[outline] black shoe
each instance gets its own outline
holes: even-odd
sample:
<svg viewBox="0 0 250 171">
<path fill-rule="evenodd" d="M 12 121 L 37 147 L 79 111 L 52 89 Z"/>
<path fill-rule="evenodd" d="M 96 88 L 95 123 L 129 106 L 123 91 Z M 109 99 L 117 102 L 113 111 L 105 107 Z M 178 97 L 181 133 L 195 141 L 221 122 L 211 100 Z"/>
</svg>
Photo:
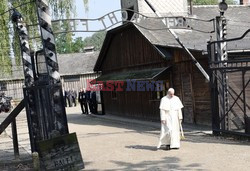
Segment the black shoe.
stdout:
<svg viewBox="0 0 250 171">
<path fill-rule="evenodd" d="M 170 150 L 170 145 L 166 145 L 164 149 L 165 150 Z"/>
<path fill-rule="evenodd" d="M 172 148 L 170 149 L 176 150 L 180 149 L 178 148 Z"/>
</svg>

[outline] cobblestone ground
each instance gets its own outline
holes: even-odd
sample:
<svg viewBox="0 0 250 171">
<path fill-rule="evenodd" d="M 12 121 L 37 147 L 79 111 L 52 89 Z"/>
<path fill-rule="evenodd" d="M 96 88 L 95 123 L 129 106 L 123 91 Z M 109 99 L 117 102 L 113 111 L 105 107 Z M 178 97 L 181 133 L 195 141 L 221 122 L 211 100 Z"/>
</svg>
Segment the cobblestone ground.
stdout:
<svg viewBox="0 0 250 171">
<path fill-rule="evenodd" d="M 167 171 L 172 170 L 207 170 L 248 171 L 250 167 L 250 143 L 246 141 L 241 141 L 228 138 L 218 137 L 211 136 L 211 131 L 205 128 L 195 127 L 184 125 L 185 137 L 187 138 L 181 142 L 181 149 L 166 151 L 156 149 L 159 135 L 159 123 L 140 121 L 105 115 L 101 116 L 93 115 L 82 115 L 79 106 L 76 107 L 67 108 L 67 114 L 70 132 L 76 132 L 85 166 L 85 170 L 103 170 L 107 171 L 118 170 L 126 170 L 130 171 L 141 170 L 148 170 L 152 171 L 159 170 Z M 0 171 L 4 170 L 1 164 L 7 161 L 15 161 L 15 167 L 12 167 L 13 170 L 30 170 L 29 166 L 25 164 L 24 160 L 30 159 L 30 149 L 25 112 L 23 112 L 17 117 L 17 122 L 19 145 L 21 155 L 19 160 L 14 159 L 12 144 L 11 133 L 10 128 L 7 129 L 5 134 L 0 135 Z M 0 114 L 0 123 L 5 116 L 7 114 Z"/>
</svg>

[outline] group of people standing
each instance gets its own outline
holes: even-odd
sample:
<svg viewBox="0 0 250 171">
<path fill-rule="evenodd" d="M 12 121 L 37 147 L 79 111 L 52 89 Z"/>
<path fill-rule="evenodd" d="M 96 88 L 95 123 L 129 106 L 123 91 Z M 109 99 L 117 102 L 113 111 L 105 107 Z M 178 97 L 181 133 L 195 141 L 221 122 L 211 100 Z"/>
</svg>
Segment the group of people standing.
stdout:
<svg viewBox="0 0 250 171">
<path fill-rule="evenodd" d="M 80 90 L 78 94 L 78 100 L 80 104 L 82 112 L 82 114 L 97 114 L 97 105 L 96 92 L 94 91 L 85 91 L 85 89 L 80 89 Z"/>
<path fill-rule="evenodd" d="M 69 89 L 64 91 L 64 95 L 65 107 L 69 107 L 76 106 L 77 104 L 77 99 L 80 104 L 81 108 L 83 114 L 97 114 L 97 103 L 96 92 L 94 91 L 85 91 L 85 89 L 80 89 L 77 96 L 77 92 L 73 89 L 74 90 L 69 90 Z"/>
<path fill-rule="evenodd" d="M 77 92 L 74 90 L 68 90 L 70 89 L 64 91 L 64 97 L 65 107 L 70 107 L 75 106 L 77 105 L 76 101 L 77 97 Z"/>
</svg>

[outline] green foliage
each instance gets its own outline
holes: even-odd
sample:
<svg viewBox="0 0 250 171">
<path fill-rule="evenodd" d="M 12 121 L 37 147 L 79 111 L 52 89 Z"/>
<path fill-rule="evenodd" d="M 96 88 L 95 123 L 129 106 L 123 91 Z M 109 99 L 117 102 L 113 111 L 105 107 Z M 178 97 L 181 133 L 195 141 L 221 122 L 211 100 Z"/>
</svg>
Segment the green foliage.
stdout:
<svg viewBox="0 0 250 171">
<path fill-rule="evenodd" d="M 36 6 L 35 0 L 1 0 L 0 7 L 0 30 L 1 28 L 0 34 L 1 38 L 0 45 L 1 46 L 0 53 L 0 78 L 3 74 L 5 77 L 9 74 L 11 74 L 12 69 L 12 65 L 21 65 L 22 63 L 19 37 L 16 31 L 16 29 L 14 33 L 12 42 L 15 59 L 15 64 L 11 63 L 10 52 L 10 47 L 11 43 L 9 35 L 11 30 L 7 27 L 10 21 L 10 15 L 8 3 L 10 2 L 14 8 L 15 7 L 19 11 L 23 18 L 24 23 L 28 25 L 34 25 L 36 26 L 31 26 L 27 27 L 29 32 L 29 38 L 39 37 L 38 38 L 30 40 L 29 45 L 30 43 L 30 49 L 33 50 L 41 48 L 40 35 L 39 29 L 36 25 L 38 23 L 37 15 Z M 50 5 L 51 10 L 53 19 L 71 18 L 75 18 L 75 0 L 48 0 Z M 59 36 L 58 41 L 59 47 L 63 47 L 65 45 L 64 51 L 72 51 L 73 33 L 69 33 Z M 84 1 L 84 5 L 87 7 L 88 5 L 88 1 Z M 65 25 L 66 29 L 68 30 L 68 25 L 66 22 Z M 65 44 L 61 43 L 65 42 Z M 15 25 L 14 28 L 15 29 Z"/>
<path fill-rule="evenodd" d="M 19 11 L 23 18 L 25 23 L 28 25 L 32 25 L 37 23 L 37 19 L 36 4 L 30 0 L 9 0 L 9 2 L 11 2 L 13 7 L 20 6 L 16 9 Z M 19 37 L 17 32 L 14 28 L 15 32 L 13 42 L 13 47 L 15 56 L 15 60 L 17 65 L 21 65 L 22 64 L 21 61 L 22 61 L 20 45 Z M 27 27 L 29 32 L 29 36 L 32 37 L 36 37 L 40 35 L 37 29 L 31 29 Z M 34 44 L 31 42 L 28 43 L 32 46 L 29 47 L 32 49 L 34 49 Z M 20 5 L 22 4 L 26 4 L 21 6 Z M 7 7 L 6 9 L 8 9 Z M 15 26 L 14 27 L 15 29 Z"/>
<path fill-rule="evenodd" d="M 66 40 L 67 38 L 65 33 L 59 34 L 58 34 L 56 39 L 57 45 L 56 43 L 57 48 L 57 52 L 62 54 L 69 53 L 75 53 L 84 52 L 84 47 L 93 46 L 95 47 L 94 51 L 98 51 L 101 49 L 103 42 L 105 38 L 106 32 L 102 31 L 104 32 L 99 32 L 95 33 L 91 36 L 90 37 L 86 37 L 84 40 L 80 37 L 73 39 L 75 40 L 68 41 Z"/>
<path fill-rule="evenodd" d="M 52 16 L 54 20 L 55 19 L 70 18 L 71 16 L 75 16 L 75 0 L 49 0 L 50 7 L 52 12 Z"/>
<path fill-rule="evenodd" d="M 9 56 L 10 52 L 10 41 L 9 37 L 8 20 L 9 16 L 8 13 L 4 13 L 7 8 L 8 3 L 6 2 L 8 1 L 4 0 L 1 2 L 0 9 L 0 13 L 4 15 L 2 15 L 0 16 L 0 20 L 2 24 L 0 26 L 0 35 L 1 39 L 0 44 L 1 49 L 0 50 L 0 76 L 4 75 L 8 75 L 11 74 L 11 60 Z"/>
<path fill-rule="evenodd" d="M 83 39 L 82 41 L 82 37 L 79 37 L 75 39 L 73 44 L 72 51 L 76 53 L 84 52 L 84 46 L 85 48 L 84 41 Z"/>
<path fill-rule="evenodd" d="M 106 32 L 96 32 L 98 33 L 94 33 L 91 37 L 86 37 L 84 40 L 84 45 L 87 46 L 94 46 L 95 48 L 95 50 L 100 50 L 102 46 L 103 42 L 105 38 Z"/>
</svg>

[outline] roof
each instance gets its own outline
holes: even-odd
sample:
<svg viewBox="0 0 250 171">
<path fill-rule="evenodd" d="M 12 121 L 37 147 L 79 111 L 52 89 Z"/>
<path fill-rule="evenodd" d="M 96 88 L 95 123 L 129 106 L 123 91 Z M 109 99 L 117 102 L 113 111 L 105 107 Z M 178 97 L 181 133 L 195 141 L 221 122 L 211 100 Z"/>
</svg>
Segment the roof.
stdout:
<svg viewBox="0 0 250 171">
<path fill-rule="evenodd" d="M 216 40 L 216 33 L 208 33 L 215 29 L 213 27 L 213 22 L 195 21 L 194 20 L 190 21 L 188 19 L 188 23 L 194 30 L 175 29 L 172 30 L 175 32 L 186 47 L 192 50 L 207 51 L 207 41 L 209 41 L 212 35 L 212 40 Z M 168 30 L 164 29 L 164 26 L 161 20 L 155 19 L 150 19 L 148 20 L 144 20 L 136 26 L 141 33 L 153 44 L 158 45 L 170 47 L 181 47 L 175 39 Z M 249 29 L 250 17 L 245 17 L 249 14 L 250 8 L 249 6 L 229 6 L 228 10 L 224 13 L 227 20 L 227 38 L 233 38 L 242 36 L 243 33 Z M 209 20 L 214 18 L 219 15 L 219 11 L 218 6 L 214 6 L 194 6 L 193 11 L 193 17 L 198 19 L 202 19 Z M 248 36 L 244 39 L 236 42 L 228 43 L 228 50 L 250 49 L 250 36 Z M 196 31 L 195 30 L 199 30 L 205 31 L 207 33 Z"/>
<path fill-rule="evenodd" d="M 165 67 L 161 68 L 145 69 L 144 70 L 134 71 L 123 72 L 115 73 L 106 74 L 102 75 L 95 80 L 96 81 L 125 81 L 129 79 L 132 80 L 157 80 L 164 76 L 166 72 L 168 72 L 171 67 Z"/>
<path fill-rule="evenodd" d="M 97 60 L 94 70 L 98 71 L 105 56 L 113 36 L 117 33 L 121 32 L 125 29 L 128 29 L 132 27 L 136 27 L 141 34 L 150 42 L 156 49 L 160 46 L 165 47 L 182 48 L 175 39 L 173 35 L 167 30 L 165 25 L 163 24 L 161 20 L 154 18 L 142 19 L 139 23 L 134 23 L 130 22 L 120 26 L 108 31 L 101 50 L 100 55 Z M 191 21 L 188 20 L 188 24 L 194 29 L 193 30 L 175 29 L 172 30 L 175 32 L 186 47 L 191 50 L 203 51 L 207 52 L 207 42 L 211 39 L 216 40 L 216 36 L 215 33 L 209 33 L 214 30 L 213 22 L 209 22 L 193 20 Z M 229 6 L 225 13 L 228 23 L 227 30 L 227 38 L 233 38 L 242 36 L 242 34 L 250 28 L 250 17 L 247 17 L 250 11 L 250 6 L 241 6 Z M 199 19 L 208 20 L 213 19 L 220 14 L 219 10 L 217 5 L 212 5 L 208 6 L 193 6 L 193 17 Z M 242 40 L 236 42 L 232 42 L 228 43 L 228 50 L 250 50 L 250 36 L 248 35 Z M 201 30 L 204 32 L 197 31 L 195 30 Z M 164 53 L 161 54 L 164 56 Z"/>
<path fill-rule="evenodd" d="M 63 54 L 59 54 L 57 58 L 58 59 L 59 67 L 59 71 L 60 75 L 70 75 L 83 74 L 92 73 L 94 72 L 93 69 L 99 54 L 99 52 L 91 52 L 87 53 L 81 53 Z"/>
<path fill-rule="evenodd" d="M 86 74 L 95 72 L 93 70 L 93 69 L 99 54 L 99 52 L 90 52 L 86 53 L 80 53 L 62 54 L 58 54 L 57 57 L 59 65 L 59 72 L 61 76 L 67 75 L 71 75 Z M 4 74 L 0 74 L 0 80 L 15 80 L 22 79 L 24 78 L 23 71 L 23 66 L 17 66 L 17 67 L 13 69 L 15 71 L 12 76 Z"/>
</svg>

